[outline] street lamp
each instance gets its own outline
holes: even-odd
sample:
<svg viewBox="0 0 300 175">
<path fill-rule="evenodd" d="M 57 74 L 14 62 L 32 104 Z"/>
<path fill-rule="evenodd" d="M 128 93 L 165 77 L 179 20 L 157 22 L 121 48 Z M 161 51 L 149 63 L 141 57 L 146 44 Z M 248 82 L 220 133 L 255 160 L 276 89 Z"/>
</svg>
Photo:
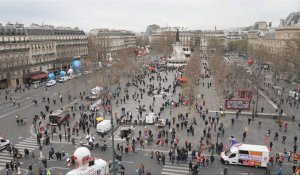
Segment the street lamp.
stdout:
<svg viewBox="0 0 300 175">
<path fill-rule="evenodd" d="M 252 105 L 253 103 L 252 108 L 252 120 L 254 120 L 254 109 L 255 101 L 252 101 Z"/>
<path fill-rule="evenodd" d="M 65 140 L 67 140 L 66 129 L 66 122 L 64 122 L 64 130 Z"/>
</svg>

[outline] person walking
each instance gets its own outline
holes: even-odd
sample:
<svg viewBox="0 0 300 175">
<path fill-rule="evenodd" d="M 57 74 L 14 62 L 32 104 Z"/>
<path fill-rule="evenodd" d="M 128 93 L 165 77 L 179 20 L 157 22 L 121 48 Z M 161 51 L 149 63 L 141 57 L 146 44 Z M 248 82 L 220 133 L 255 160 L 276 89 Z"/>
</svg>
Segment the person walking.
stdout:
<svg viewBox="0 0 300 175">
<path fill-rule="evenodd" d="M 269 161 L 267 164 L 266 170 L 265 174 L 268 175 L 270 175 L 272 166 L 272 163 Z"/>
<path fill-rule="evenodd" d="M 10 169 L 10 165 L 7 161 L 6 165 L 6 169 L 7 175 L 9 174 L 13 174 L 12 173 Z"/>
<path fill-rule="evenodd" d="M 60 143 L 62 141 L 62 137 L 61 133 L 59 133 L 59 137 Z"/>
<path fill-rule="evenodd" d="M 277 175 L 284 175 L 284 173 L 282 169 L 280 168 L 277 173 Z"/>
<path fill-rule="evenodd" d="M 245 130 L 243 133 L 243 142 L 244 142 L 247 134 Z"/>
<path fill-rule="evenodd" d="M 286 144 L 285 143 L 287 137 L 286 136 L 282 136 L 282 144 Z"/>
<path fill-rule="evenodd" d="M 62 99 L 62 95 L 60 93 L 59 98 L 61 102 L 62 103 L 63 103 Z"/>
<path fill-rule="evenodd" d="M 189 165 L 189 174 L 191 172 L 193 167 L 193 164 L 190 160 Z"/>
</svg>

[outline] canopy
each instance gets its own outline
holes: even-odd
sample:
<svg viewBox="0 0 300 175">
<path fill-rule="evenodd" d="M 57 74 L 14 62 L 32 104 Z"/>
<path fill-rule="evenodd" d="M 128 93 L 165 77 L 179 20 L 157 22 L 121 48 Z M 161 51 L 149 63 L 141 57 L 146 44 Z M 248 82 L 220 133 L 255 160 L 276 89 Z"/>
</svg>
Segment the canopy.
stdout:
<svg viewBox="0 0 300 175">
<path fill-rule="evenodd" d="M 156 68 L 154 67 L 149 67 L 149 70 L 152 71 L 156 71 Z"/>
<path fill-rule="evenodd" d="M 102 117 L 97 117 L 96 120 L 97 122 L 101 122 L 105 119 Z"/>
<path fill-rule="evenodd" d="M 250 58 L 247 62 L 247 64 L 251 66 L 253 63 L 254 65 L 254 61 L 251 59 Z"/>
<path fill-rule="evenodd" d="M 189 79 L 186 77 L 181 77 L 177 79 L 181 82 L 185 82 Z"/>
<path fill-rule="evenodd" d="M 37 74 L 32 76 L 31 79 L 34 80 L 47 79 L 48 77 L 49 76 L 45 73 L 41 73 L 43 74 Z"/>
</svg>

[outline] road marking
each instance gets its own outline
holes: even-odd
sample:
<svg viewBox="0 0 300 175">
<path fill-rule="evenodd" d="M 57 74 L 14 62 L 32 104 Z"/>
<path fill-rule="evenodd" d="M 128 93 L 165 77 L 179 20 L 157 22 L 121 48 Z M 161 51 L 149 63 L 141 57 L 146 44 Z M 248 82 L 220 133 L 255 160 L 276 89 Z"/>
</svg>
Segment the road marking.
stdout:
<svg viewBox="0 0 300 175">
<path fill-rule="evenodd" d="M 131 164 L 136 163 L 134 162 L 126 161 L 122 161 L 122 163 L 126 163 Z"/>
<path fill-rule="evenodd" d="M 166 165 L 165 164 L 164 168 L 169 168 L 180 169 L 184 169 L 189 170 L 189 168 L 187 167 L 177 167 Z M 175 165 L 177 164 L 175 163 L 174 163 Z"/>
<path fill-rule="evenodd" d="M 163 168 L 162 171 L 176 172 L 178 173 L 176 174 L 181 173 L 187 173 L 187 171 L 186 170 L 178 170 L 173 168 L 179 168 L 180 169 L 180 167 L 172 167 L 172 169 L 167 168 Z M 188 170 L 188 169 L 187 168 L 187 170 Z"/>
<path fill-rule="evenodd" d="M 55 169 L 60 169 L 69 170 L 71 168 L 59 167 L 53 167 L 49 168 L 50 170 Z"/>
<path fill-rule="evenodd" d="M 17 143 L 19 144 L 15 144 L 15 146 L 20 147 L 24 146 L 22 147 L 27 148 L 37 148 L 39 147 L 35 144 L 36 145 L 28 145 L 28 142 L 27 144 L 23 143 Z"/>
<path fill-rule="evenodd" d="M 31 104 L 30 104 L 16 110 L 14 110 L 5 114 L 1 116 L 0 115 L 0 119 L 14 113 L 26 108 L 27 108 L 34 105 L 34 103 L 33 103 Z M 48 98 L 52 98 L 56 96 L 57 94 L 58 93 L 53 93 L 53 95 Z M 70 89 L 72 88 L 69 88 L 61 92 L 61 94 L 69 90 Z"/>
<path fill-rule="evenodd" d="M 177 173 L 165 172 L 161 172 L 161 175 L 180 175 Z M 185 174 L 180 174 L 183 175 Z M 187 175 L 188 175 L 188 174 L 187 173 Z"/>
<path fill-rule="evenodd" d="M 0 156 L 0 159 L 3 159 L 1 160 L 5 159 L 10 161 L 11 160 L 13 159 L 10 157 L 4 156 Z"/>
</svg>

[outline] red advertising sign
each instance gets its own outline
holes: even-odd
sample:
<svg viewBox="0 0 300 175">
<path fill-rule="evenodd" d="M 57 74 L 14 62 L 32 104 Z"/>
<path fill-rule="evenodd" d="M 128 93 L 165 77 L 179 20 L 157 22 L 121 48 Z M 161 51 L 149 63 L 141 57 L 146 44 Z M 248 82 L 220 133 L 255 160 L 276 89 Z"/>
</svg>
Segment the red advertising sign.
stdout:
<svg viewBox="0 0 300 175">
<path fill-rule="evenodd" d="M 241 110 L 250 110 L 250 99 L 244 98 L 232 98 L 234 99 L 229 99 L 225 101 L 225 109 Z"/>
</svg>

